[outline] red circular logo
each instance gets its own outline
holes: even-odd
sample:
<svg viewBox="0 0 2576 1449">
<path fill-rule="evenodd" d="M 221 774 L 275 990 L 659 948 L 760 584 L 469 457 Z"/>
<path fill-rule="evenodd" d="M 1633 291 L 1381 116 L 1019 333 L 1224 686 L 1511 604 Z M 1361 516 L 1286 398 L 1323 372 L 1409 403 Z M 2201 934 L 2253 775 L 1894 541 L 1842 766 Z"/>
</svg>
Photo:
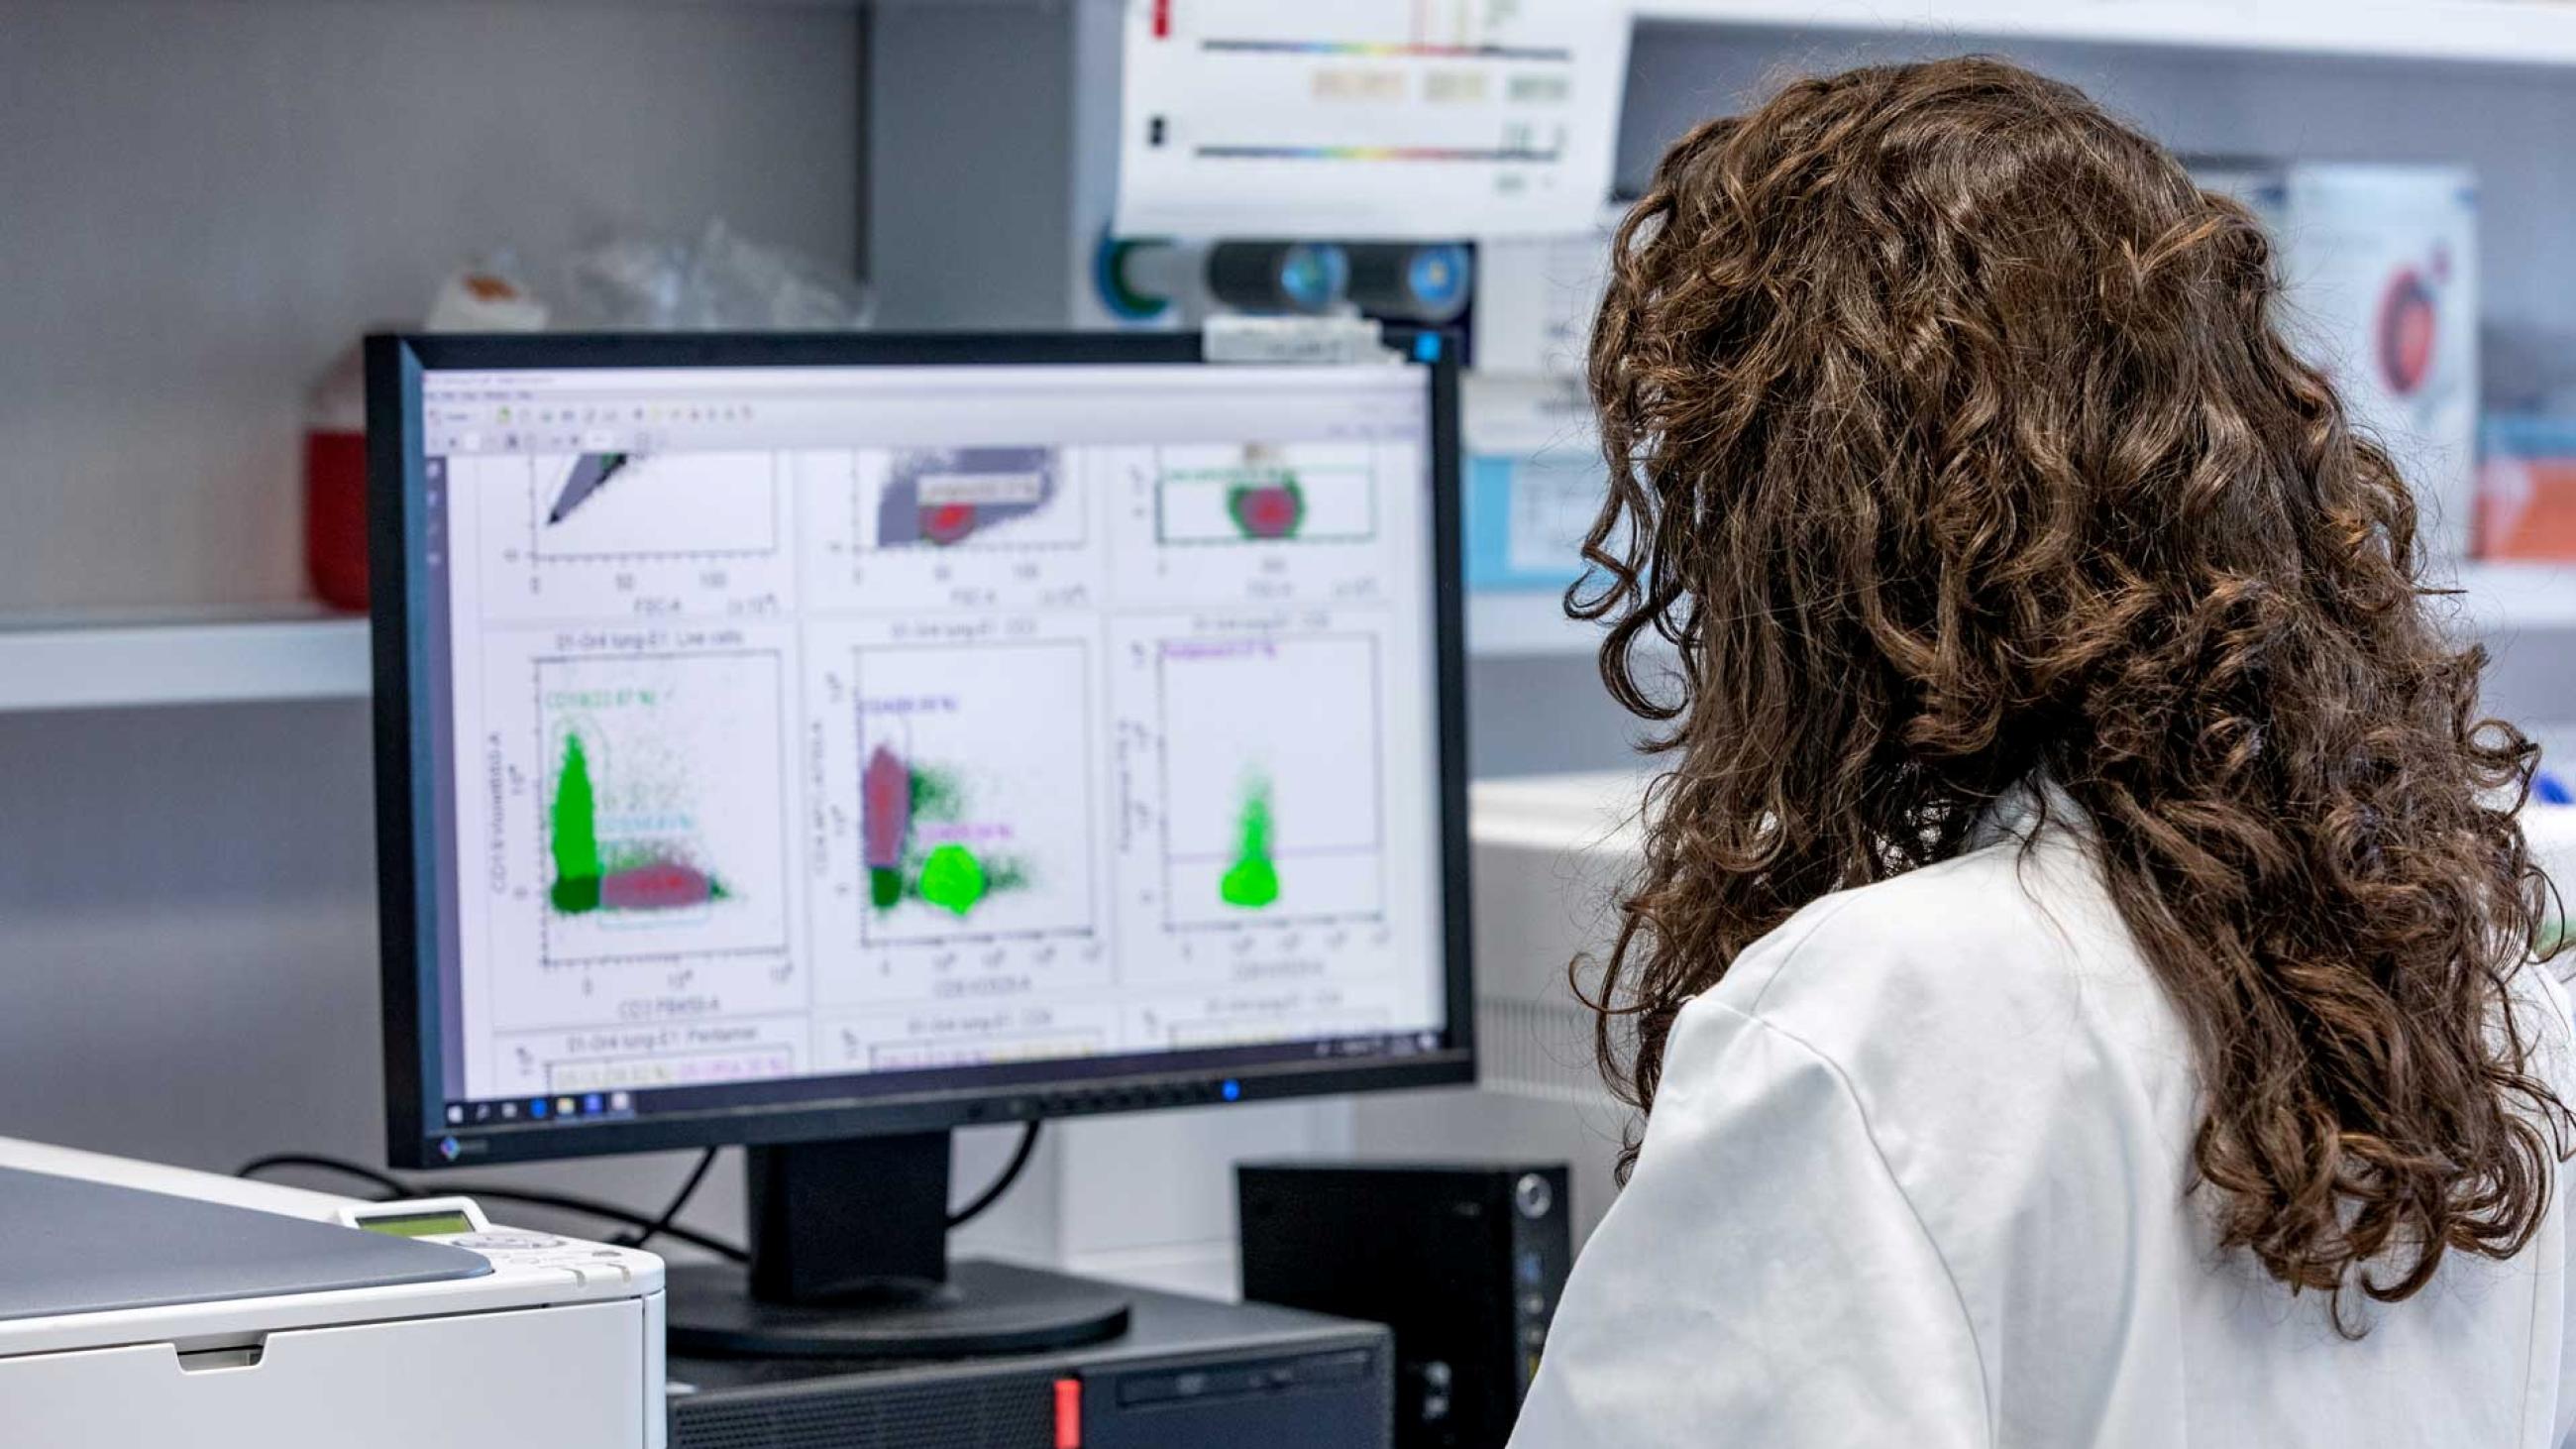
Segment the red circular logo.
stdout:
<svg viewBox="0 0 2576 1449">
<path fill-rule="evenodd" d="M 2436 297 L 2417 270 L 2411 266 L 2400 269 L 2390 281 L 2381 298 L 2375 327 L 2377 357 L 2382 376 L 2390 390 L 2401 396 L 2414 395 L 2424 384 L 2432 366 L 2438 323 Z"/>
</svg>

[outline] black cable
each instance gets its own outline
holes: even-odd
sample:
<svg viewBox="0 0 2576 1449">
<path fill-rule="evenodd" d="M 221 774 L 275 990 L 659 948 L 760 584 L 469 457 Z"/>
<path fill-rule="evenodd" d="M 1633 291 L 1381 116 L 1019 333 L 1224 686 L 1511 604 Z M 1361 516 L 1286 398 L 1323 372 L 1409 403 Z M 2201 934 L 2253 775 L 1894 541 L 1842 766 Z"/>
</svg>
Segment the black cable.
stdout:
<svg viewBox="0 0 2576 1449">
<path fill-rule="evenodd" d="M 312 1154 L 274 1154 L 247 1163 L 234 1174 L 247 1179 L 278 1168 L 301 1168 L 335 1173 L 367 1182 L 392 1199 L 441 1194 L 485 1198 L 559 1210 L 626 1225 L 636 1231 L 621 1240 L 628 1246 L 641 1246 L 658 1237 L 670 1237 L 736 1262 L 748 1262 L 749 1252 L 740 1246 L 685 1227 L 675 1221 L 711 1169 L 717 1150 L 709 1147 L 662 1213 L 650 1218 L 627 1208 L 587 1197 L 478 1183 L 440 1183 L 438 1192 L 429 1193 L 394 1176 L 345 1159 Z M 946 1227 L 959 1228 L 985 1213 L 1014 1185 L 1033 1155 L 1043 1124 L 1034 1118 L 1026 1124 L 1011 1157 L 996 1178 L 970 1202 L 946 1216 Z"/>
<path fill-rule="evenodd" d="M 622 1224 L 640 1231 L 653 1226 L 653 1220 L 638 1212 L 595 1199 L 568 1194 L 528 1190 L 490 1184 L 462 1183 L 441 1186 L 443 1190 L 457 1195 L 545 1207 Z M 684 1242 L 734 1262 L 749 1262 L 749 1252 L 741 1246 L 675 1223 L 661 1226 L 657 1235 Z"/>
<path fill-rule="evenodd" d="M 659 1221 L 618 1205 L 583 1196 L 472 1182 L 439 1183 L 434 1192 L 355 1162 L 319 1155 L 290 1153 L 263 1157 L 245 1165 L 234 1175 L 251 1178 L 278 1168 L 299 1168 L 330 1172 L 368 1182 L 385 1196 L 376 1200 L 449 1195 L 491 1199 L 553 1209 L 621 1224 L 657 1236 L 666 1236 L 736 1262 L 748 1262 L 749 1254 L 743 1247 L 669 1221 Z M 688 1187 L 692 1190 L 705 1168 L 703 1163 Z M 685 1203 L 685 1192 L 673 1209 Z"/>
<path fill-rule="evenodd" d="M 703 1152 L 695 1166 L 663 1211 L 636 1233 L 623 1240 L 625 1246 L 644 1247 L 657 1237 L 673 1232 L 674 1221 L 698 1188 L 717 1158 L 717 1148 L 709 1147 Z"/>
<path fill-rule="evenodd" d="M 1026 1123 L 1020 1140 L 1011 1158 L 994 1181 L 968 1204 L 947 1215 L 946 1224 L 950 1229 L 961 1227 L 990 1209 L 1021 1175 L 1032 1155 L 1043 1123 L 1034 1118 Z"/>
<path fill-rule="evenodd" d="M 233 1175 L 240 1178 L 256 1178 L 269 1171 L 280 1168 L 300 1168 L 329 1172 L 364 1181 L 397 1198 L 421 1195 L 397 1178 L 349 1160 L 311 1154 L 283 1153 L 258 1158 L 237 1169 Z"/>
</svg>

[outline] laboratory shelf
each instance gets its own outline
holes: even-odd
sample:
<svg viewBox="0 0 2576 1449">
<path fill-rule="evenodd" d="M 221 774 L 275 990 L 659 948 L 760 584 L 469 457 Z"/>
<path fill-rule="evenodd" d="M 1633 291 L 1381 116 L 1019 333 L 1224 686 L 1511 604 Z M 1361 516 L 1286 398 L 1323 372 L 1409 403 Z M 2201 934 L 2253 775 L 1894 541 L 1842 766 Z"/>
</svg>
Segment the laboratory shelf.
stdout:
<svg viewBox="0 0 2576 1449">
<path fill-rule="evenodd" d="M 2538 66 L 2576 66 L 2576 8 L 2559 0 L 1634 0 L 1639 21 L 1678 22 L 2173 47 L 2217 51 L 2263 52 Z"/>
<path fill-rule="evenodd" d="M 138 707 L 365 697 L 371 691 L 368 621 L 319 609 L 266 609 L 80 613 L 0 618 L 0 712 Z"/>
<path fill-rule="evenodd" d="M 2576 635 L 2576 563 L 2466 563 L 2446 578 L 2463 593 L 2442 607 L 2471 632 L 2486 636 Z M 1598 647 L 1599 627 L 1565 618 L 1557 591 L 1496 592 L 1470 593 L 1467 613 L 1469 653 L 1482 658 L 1587 653 Z"/>
</svg>

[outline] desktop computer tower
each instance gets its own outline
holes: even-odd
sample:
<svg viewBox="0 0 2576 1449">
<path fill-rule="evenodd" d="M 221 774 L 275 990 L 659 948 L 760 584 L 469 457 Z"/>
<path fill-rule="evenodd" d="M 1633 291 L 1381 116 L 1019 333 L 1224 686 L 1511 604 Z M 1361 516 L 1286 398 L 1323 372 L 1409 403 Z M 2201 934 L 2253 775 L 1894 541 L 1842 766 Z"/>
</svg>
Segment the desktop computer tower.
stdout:
<svg viewBox="0 0 2576 1449">
<path fill-rule="evenodd" d="M 1237 1174 L 1243 1290 L 1248 1299 L 1387 1324 L 1396 1336 L 1395 1442 L 1399 1449 L 1502 1449 L 1532 1377 L 1572 1258 L 1568 1172 L 1562 1164 L 1378 1164 L 1246 1163 Z"/>
<path fill-rule="evenodd" d="M 675 1354 L 670 1361 L 670 1449 L 1389 1449 L 1392 1349 L 1386 1328 L 1263 1304 L 1228 1304 L 1133 1288 L 1128 1330 L 1111 1340 L 1076 1348 L 935 1362 L 866 1364 L 809 1359 L 692 1357 Z"/>
</svg>

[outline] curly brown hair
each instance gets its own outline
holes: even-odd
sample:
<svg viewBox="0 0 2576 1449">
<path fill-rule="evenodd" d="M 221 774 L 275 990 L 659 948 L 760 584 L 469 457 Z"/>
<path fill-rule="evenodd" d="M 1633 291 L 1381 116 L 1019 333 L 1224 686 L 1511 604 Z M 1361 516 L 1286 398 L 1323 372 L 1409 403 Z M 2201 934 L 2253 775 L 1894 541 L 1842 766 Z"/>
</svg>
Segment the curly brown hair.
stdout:
<svg viewBox="0 0 2576 1449">
<path fill-rule="evenodd" d="M 1976 816 L 2021 781 L 2052 780 L 2082 810 L 2115 905 L 2191 1035 L 2206 1108 L 2192 1150 L 2224 1246 L 2247 1249 L 2292 1290 L 2323 1290 L 2344 1330 L 2348 1286 L 2384 1302 L 2420 1291 L 2449 1250 L 2507 1258 L 2539 1229 L 2570 1123 L 2508 1001 L 2550 897 L 2516 824 L 2537 751 L 2517 730 L 2476 714 L 2482 651 L 2451 644 L 2427 612 L 2412 497 L 2386 452 L 2352 426 L 2329 383 L 2282 340 L 2273 252 L 2253 216 L 2072 88 L 1992 58 L 1858 69 L 1791 84 L 1750 114 L 1707 122 L 1673 144 L 1619 232 L 1589 370 L 1611 481 L 1568 612 L 1607 624 L 1602 677 L 1671 763 L 1648 792 L 1643 860 L 1607 956 L 1576 965 L 1613 1086 L 1650 1111 L 1673 1018 L 1750 944 L 1814 898 L 1960 853 Z"/>
</svg>

